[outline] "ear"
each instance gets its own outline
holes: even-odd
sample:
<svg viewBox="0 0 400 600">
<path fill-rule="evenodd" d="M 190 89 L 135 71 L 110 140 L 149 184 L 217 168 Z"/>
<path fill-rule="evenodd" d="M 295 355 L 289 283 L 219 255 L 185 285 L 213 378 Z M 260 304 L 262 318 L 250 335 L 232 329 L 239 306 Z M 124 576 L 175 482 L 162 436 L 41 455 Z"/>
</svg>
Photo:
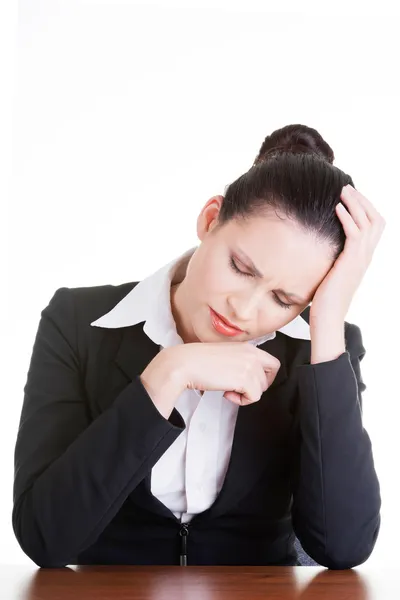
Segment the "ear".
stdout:
<svg viewBox="0 0 400 600">
<path fill-rule="evenodd" d="M 198 238 L 202 241 L 207 234 L 211 232 L 218 223 L 218 217 L 221 206 L 224 199 L 223 195 L 216 195 L 209 199 L 202 209 L 197 219 L 197 232 Z"/>
</svg>

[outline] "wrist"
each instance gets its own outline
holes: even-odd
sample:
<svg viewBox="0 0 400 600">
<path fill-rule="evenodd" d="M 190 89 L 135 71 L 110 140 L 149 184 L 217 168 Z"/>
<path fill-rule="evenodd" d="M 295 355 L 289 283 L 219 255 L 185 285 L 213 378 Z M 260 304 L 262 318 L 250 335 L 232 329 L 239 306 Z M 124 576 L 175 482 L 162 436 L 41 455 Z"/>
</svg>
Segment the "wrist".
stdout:
<svg viewBox="0 0 400 600">
<path fill-rule="evenodd" d="M 311 364 L 329 361 L 338 358 L 346 349 L 344 327 L 344 320 L 338 322 L 332 323 L 325 321 L 324 324 L 320 323 L 318 327 L 314 321 L 311 325 Z"/>
<path fill-rule="evenodd" d="M 185 388 L 182 370 L 179 365 L 174 360 L 174 353 L 170 352 L 174 348 L 167 348 L 162 350 L 149 364 L 141 374 L 140 379 L 151 399 L 161 414 L 168 419 L 179 396 Z"/>
</svg>

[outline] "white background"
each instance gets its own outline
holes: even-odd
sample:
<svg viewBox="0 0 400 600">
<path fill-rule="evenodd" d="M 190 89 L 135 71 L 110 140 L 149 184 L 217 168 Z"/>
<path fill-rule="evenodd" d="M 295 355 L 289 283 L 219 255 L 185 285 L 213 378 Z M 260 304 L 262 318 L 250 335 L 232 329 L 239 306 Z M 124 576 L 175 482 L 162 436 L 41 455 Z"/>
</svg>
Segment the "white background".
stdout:
<svg viewBox="0 0 400 600">
<path fill-rule="evenodd" d="M 271 2 L 171 2 L 23 0 L 18 4 L 1 2 L 0 26 L 1 82 L 1 118 L 2 223 L 1 250 L 6 284 L 1 295 L 1 391 L 2 413 L 0 436 L 0 563 L 32 563 L 19 548 L 11 527 L 14 446 L 29 361 L 40 315 L 57 288 L 120 283 L 140 279 L 196 243 L 196 217 L 204 203 L 250 167 L 266 134 L 289 123 L 302 123 L 316 128 L 335 150 L 335 165 L 352 175 L 356 187 L 373 202 L 388 222 L 383 237 L 346 319 L 360 325 L 367 353 L 361 365 L 367 389 L 364 395 L 364 424 L 370 435 L 382 492 L 382 530 L 369 564 L 382 565 L 396 562 L 400 537 L 398 516 L 399 494 L 399 311 L 399 116 L 399 20 L 392 3 L 352 4 L 299 3 Z"/>
</svg>

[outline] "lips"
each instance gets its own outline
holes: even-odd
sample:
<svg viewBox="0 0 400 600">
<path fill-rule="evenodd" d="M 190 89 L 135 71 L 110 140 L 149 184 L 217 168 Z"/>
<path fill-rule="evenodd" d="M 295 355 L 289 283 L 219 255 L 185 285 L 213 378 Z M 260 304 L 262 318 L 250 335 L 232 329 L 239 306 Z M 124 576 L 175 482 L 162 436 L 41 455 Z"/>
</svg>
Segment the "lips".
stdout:
<svg viewBox="0 0 400 600">
<path fill-rule="evenodd" d="M 222 316 L 217 313 L 210 307 L 211 322 L 214 328 L 217 332 L 222 334 L 228 336 L 232 337 L 241 334 L 239 333 L 244 333 L 243 330 L 237 328 L 225 320 Z"/>
</svg>

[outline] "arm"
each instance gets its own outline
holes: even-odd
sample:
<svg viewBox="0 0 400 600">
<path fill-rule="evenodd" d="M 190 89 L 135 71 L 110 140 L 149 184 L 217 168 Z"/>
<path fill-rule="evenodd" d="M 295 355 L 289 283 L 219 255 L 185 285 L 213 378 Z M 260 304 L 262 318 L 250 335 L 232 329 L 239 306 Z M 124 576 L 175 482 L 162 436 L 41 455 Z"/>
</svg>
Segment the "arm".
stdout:
<svg viewBox="0 0 400 600">
<path fill-rule="evenodd" d="M 294 530 L 306 552 L 318 563 L 332 569 L 351 568 L 364 562 L 373 551 L 380 525 L 380 489 L 374 465 L 370 439 L 362 423 L 362 402 L 361 393 L 366 387 L 361 377 L 360 363 L 365 353 L 360 330 L 356 325 L 349 325 L 347 337 L 347 350 L 335 359 L 315 364 L 302 365 L 298 367 L 299 418 L 299 456 L 294 481 L 292 514 Z"/>
<path fill-rule="evenodd" d="M 12 522 L 16 537 L 23 551 L 38 565 L 44 567 L 57 567 L 67 565 L 82 551 L 93 543 L 116 514 L 128 496 L 184 429 L 185 425 L 179 413 L 174 409 L 168 420 L 158 412 L 138 376 L 116 398 L 112 405 L 91 423 L 81 378 L 75 333 L 76 325 L 74 316 L 73 295 L 68 288 L 60 288 L 55 293 L 48 306 L 42 311 L 24 391 L 24 399 L 14 455 L 14 480 Z"/>
</svg>

